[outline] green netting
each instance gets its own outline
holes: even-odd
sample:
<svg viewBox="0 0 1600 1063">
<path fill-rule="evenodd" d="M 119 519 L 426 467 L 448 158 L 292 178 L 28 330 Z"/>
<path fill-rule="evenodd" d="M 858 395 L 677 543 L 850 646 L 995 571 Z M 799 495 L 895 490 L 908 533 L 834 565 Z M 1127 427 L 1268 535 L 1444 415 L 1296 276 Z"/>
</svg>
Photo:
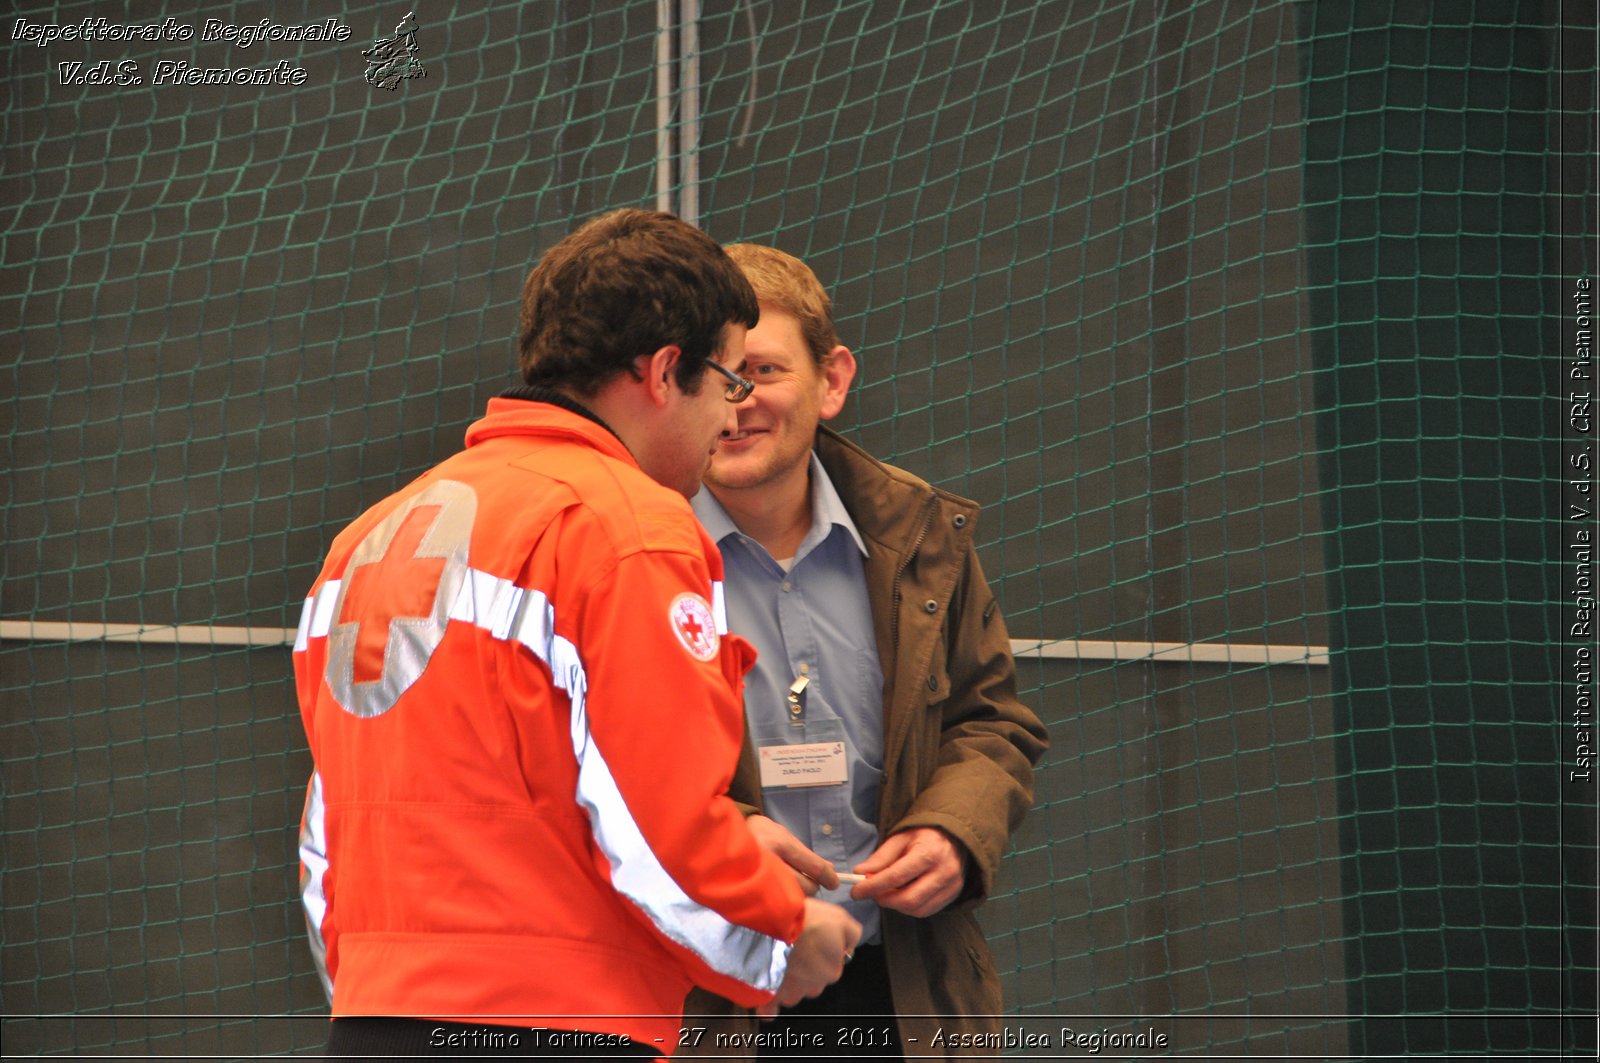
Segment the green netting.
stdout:
<svg viewBox="0 0 1600 1063">
<path fill-rule="evenodd" d="M 1019 643 L 1022 686 L 1054 736 L 1028 819 L 985 913 L 1013 1026 L 1048 1035 L 1055 1054 L 1135 1054 L 1334 1057 L 1591 1053 L 1595 1042 L 1595 785 L 1573 782 L 1575 678 L 1560 490 L 1578 278 L 1594 278 L 1595 11 L 1582 3 L 1021 2 L 701 0 L 697 27 L 698 131 L 687 137 L 674 99 L 669 144 L 696 143 L 698 220 L 718 239 L 771 242 L 808 259 L 829 287 L 863 372 L 840 426 L 882 456 L 983 503 L 981 554 Z M 339 22 L 348 41 L 201 40 L 207 20 L 254 27 L 261 10 L 227 2 L 161 5 L 191 40 L 30 40 L 28 26 L 126 18 L 92 2 L 28 5 L 7 24 L 0 318 L 16 346 L 3 371 L 7 477 L 0 736 L 4 782 L 4 1052 L 248 1056 L 317 1048 L 326 1026 L 297 907 L 293 846 L 307 759 L 282 638 L 333 534 L 358 512 L 459 446 L 464 427 L 513 374 L 517 293 L 528 265 L 579 218 L 657 197 L 657 3 L 539 1 L 417 9 L 417 78 L 369 85 L 363 53 L 411 8 L 274 4 L 278 24 Z M 155 84 L 159 64 L 305 70 L 299 84 Z M 61 64 L 136 63 L 139 85 L 72 84 Z M 178 632 L 196 642 L 126 641 L 111 624 Z"/>
</svg>

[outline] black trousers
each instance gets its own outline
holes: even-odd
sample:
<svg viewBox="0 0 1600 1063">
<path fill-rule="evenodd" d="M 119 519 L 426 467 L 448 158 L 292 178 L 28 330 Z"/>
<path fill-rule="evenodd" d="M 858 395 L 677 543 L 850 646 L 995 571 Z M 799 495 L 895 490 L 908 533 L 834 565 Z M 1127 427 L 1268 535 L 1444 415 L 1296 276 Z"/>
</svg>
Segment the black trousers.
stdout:
<svg viewBox="0 0 1600 1063">
<path fill-rule="evenodd" d="M 881 945 L 859 946 L 840 979 L 818 996 L 784 1010 L 770 1023 L 762 1024 L 761 1058 L 854 1059 L 864 1057 L 899 1058 L 903 1055 L 895 1021 L 884 951 Z"/>
<path fill-rule="evenodd" d="M 656 1049 L 628 1039 L 564 1030 L 480 1024 L 462 1024 L 413 1019 L 374 1017 L 354 1017 L 333 1019 L 325 1058 L 331 1060 L 352 1057 L 446 1057 L 471 1058 L 528 1057 L 555 1059 L 633 1058 L 653 1059 L 661 1053 Z"/>
</svg>

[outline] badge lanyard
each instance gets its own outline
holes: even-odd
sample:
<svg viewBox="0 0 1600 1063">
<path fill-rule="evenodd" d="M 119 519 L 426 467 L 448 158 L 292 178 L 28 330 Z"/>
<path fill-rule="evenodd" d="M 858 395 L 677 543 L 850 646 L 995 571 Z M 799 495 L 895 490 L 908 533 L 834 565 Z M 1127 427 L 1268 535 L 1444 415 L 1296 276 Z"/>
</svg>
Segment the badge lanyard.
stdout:
<svg viewBox="0 0 1600 1063">
<path fill-rule="evenodd" d="M 783 724 L 752 728 L 752 736 L 757 748 L 763 790 L 842 785 L 849 781 L 845 736 L 842 722 L 836 718 L 811 719 L 806 716 L 808 677 L 800 676 L 792 683 L 786 697 L 786 718 Z"/>
</svg>

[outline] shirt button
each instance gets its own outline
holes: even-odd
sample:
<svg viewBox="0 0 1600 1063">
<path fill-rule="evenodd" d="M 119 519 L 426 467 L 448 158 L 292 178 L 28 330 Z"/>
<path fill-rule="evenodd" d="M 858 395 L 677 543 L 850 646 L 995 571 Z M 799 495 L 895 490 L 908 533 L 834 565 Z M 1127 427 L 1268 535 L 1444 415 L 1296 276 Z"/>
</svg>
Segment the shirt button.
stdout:
<svg viewBox="0 0 1600 1063">
<path fill-rule="evenodd" d="M 831 836 L 834 829 L 831 824 L 823 824 L 820 828 L 821 834 Z"/>
<path fill-rule="evenodd" d="M 790 581 L 785 580 L 781 585 L 781 590 L 784 592 L 789 592 L 792 586 Z"/>
<path fill-rule="evenodd" d="M 802 675 L 807 675 L 809 672 L 809 666 L 807 662 L 800 662 L 797 671 Z"/>
</svg>

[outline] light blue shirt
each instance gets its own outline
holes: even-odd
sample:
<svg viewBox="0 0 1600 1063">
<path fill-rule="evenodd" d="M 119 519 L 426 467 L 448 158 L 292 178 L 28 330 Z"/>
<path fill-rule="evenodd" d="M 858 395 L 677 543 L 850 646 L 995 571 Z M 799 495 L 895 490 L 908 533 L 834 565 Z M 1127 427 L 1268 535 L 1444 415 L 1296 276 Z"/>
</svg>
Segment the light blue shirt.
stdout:
<svg viewBox="0 0 1600 1063">
<path fill-rule="evenodd" d="M 807 677 L 805 717 L 809 725 L 837 721 L 845 737 L 849 781 L 843 785 L 763 790 L 766 813 L 838 869 L 848 871 L 878 848 L 876 820 L 883 769 L 883 683 L 864 572 L 865 544 L 814 452 L 811 458 L 812 522 L 787 572 L 759 542 L 741 533 L 710 491 L 702 489 L 691 502 L 697 516 L 720 549 L 724 562 L 729 629 L 752 643 L 760 655 L 745 684 L 745 709 L 756 746 L 771 744 L 764 736 L 783 742 L 815 741 L 788 737 L 787 694 L 796 677 Z M 879 911 L 876 903 L 848 901 L 848 885 L 820 896 L 842 904 L 863 924 L 863 942 L 875 942 L 879 936 Z"/>
</svg>

